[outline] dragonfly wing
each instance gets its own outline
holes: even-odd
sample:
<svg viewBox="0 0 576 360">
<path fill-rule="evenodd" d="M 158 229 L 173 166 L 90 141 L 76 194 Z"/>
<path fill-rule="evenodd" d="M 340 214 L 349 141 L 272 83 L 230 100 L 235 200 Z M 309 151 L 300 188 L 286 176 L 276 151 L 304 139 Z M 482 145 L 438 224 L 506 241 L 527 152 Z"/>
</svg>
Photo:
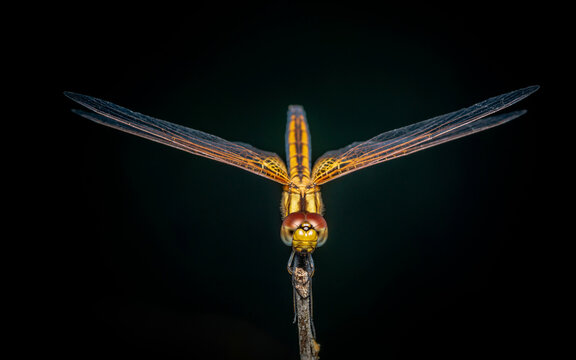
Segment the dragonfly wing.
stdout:
<svg viewBox="0 0 576 360">
<path fill-rule="evenodd" d="M 539 86 L 532 86 L 494 97 L 466 108 L 397 129 L 383 133 L 366 141 L 353 143 L 341 149 L 325 153 L 315 162 L 312 179 L 315 184 L 320 185 L 339 177 L 357 170 L 399 157 L 490 128 L 507 122 L 522 115 L 526 111 L 518 111 L 499 115 L 489 116 L 525 98 L 537 90 Z"/>
<path fill-rule="evenodd" d="M 203 132 L 141 114 L 109 102 L 81 94 L 66 92 L 65 95 L 94 112 L 74 110 L 75 113 L 98 123 L 160 143 L 197 155 L 235 166 L 283 184 L 289 184 L 289 179 L 286 167 L 283 161 L 277 154 L 260 150 L 248 144 L 228 141 L 219 137 Z"/>
</svg>

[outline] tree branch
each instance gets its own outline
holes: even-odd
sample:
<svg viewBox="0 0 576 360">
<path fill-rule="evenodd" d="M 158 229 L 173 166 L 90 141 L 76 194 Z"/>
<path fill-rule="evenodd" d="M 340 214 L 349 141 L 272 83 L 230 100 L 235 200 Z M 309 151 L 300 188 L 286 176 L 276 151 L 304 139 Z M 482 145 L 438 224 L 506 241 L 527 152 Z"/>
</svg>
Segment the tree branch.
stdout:
<svg viewBox="0 0 576 360">
<path fill-rule="evenodd" d="M 297 324 L 299 337 L 300 360 L 315 360 L 319 359 L 319 355 L 320 346 L 316 341 L 314 335 L 314 330 L 312 316 L 312 290 L 311 285 L 312 281 L 312 277 L 309 265 L 306 258 L 302 257 L 297 263 L 293 269 L 292 280 L 294 291 L 294 303 L 297 320 Z"/>
</svg>

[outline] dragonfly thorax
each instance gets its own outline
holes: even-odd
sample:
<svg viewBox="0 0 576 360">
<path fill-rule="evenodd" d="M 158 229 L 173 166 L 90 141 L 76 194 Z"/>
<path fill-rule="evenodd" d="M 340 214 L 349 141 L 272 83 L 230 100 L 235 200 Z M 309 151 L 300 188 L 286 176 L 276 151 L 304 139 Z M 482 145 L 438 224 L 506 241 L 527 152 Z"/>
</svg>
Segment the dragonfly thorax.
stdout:
<svg viewBox="0 0 576 360">
<path fill-rule="evenodd" d="M 328 233 L 327 224 L 323 216 L 317 213 L 299 212 L 288 214 L 283 221 L 281 229 L 281 236 L 282 240 L 286 245 L 291 246 L 296 253 L 312 253 L 318 247 L 322 246 L 327 241 Z"/>
<path fill-rule="evenodd" d="M 283 218 L 295 212 L 303 212 L 323 214 L 324 210 L 324 206 L 322 201 L 320 189 L 318 186 L 310 185 L 305 185 L 297 186 L 293 184 L 284 186 L 281 203 L 281 210 Z"/>
</svg>

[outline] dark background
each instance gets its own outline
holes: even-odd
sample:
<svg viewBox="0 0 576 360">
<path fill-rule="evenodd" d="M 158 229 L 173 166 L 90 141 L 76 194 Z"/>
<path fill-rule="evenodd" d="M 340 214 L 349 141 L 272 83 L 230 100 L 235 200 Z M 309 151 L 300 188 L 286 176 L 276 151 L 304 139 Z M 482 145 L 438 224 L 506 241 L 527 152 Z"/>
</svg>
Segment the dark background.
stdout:
<svg viewBox="0 0 576 360">
<path fill-rule="evenodd" d="M 322 187 L 330 233 L 328 244 L 314 254 L 317 272 L 314 278 L 314 317 L 322 359 L 374 358 L 391 359 L 441 358 L 448 359 L 515 358 L 531 355 L 549 356 L 558 343 L 552 322 L 557 295 L 551 283 L 554 241 L 544 225 L 547 172 L 544 163 L 549 151 L 540 140 L 555 124 L 546 100 L 561 81 L 552 74 L 564 56 L 555 10 L 524 4 L 515 8 L 486 3 L 396 7 L 353 4 L 277 2 L 263 5 L 196 3 L 182 9 L 162 4 L 132 8 L 111 7 L 103 4 L 61 7 L 59 16 L 42 21 L 37 33 L 41 41 L 28 48 L 38 62 L 46 101 L 50 102 L 50 161 L 42 161 L 46 199 L 42 203 L 45 234 L 56 235 L 40 246 L 36 285 L 28 301 L 38 314 L 24 331 L 31 347 L 64 358 L 142 358 L 297 359 L 298 353 L 290 280 L 285 268 L 290 251 L 279 239 L 281 186 L 249 173 L 99 126 L 69 112 L 76 105 L 61 94 L 69 90 L 105 99 L 131 109 L 283 155 L 286 106 L 300 103 L 307 110 L 315 158 L 328 151 L 522 87 L 540 83 L 542 89 L 513 108 L 530 110 L 527 115 L 501 127 L 343 177 Z"/>
</svg>

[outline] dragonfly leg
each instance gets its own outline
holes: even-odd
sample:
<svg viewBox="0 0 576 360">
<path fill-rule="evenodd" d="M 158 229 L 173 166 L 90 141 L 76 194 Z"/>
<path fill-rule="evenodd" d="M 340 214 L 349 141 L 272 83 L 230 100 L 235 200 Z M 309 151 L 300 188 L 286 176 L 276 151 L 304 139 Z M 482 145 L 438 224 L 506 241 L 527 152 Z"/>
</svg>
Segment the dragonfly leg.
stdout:
<svg viewBox="0 0 576 360">
<path fill-rule="evenodd" d="M 297 301 L 296 297 L 296 293 L 297 292 L 293 291 L 293 308 L 294 316 L 293 323 L 294 325 L 297 321 L 298 316 L 297 314 L 296 303 Z"/>
<path fill-rule="evenodd" d="M 287 266 L 287 270 L 290 275 L 292 276 L 293 274 L 293 270 L 295 266 L 295 262 L 294 260 L 295 256 L 295 252 L 296 251 L 292 250 L 291 254 L 288 260 Z"/>
<path fill-rule="evenodd" d="M 298 254 L 293 250 L 288 260 L 287 265 L 287 269 L 288 273 L 292 276 L 296 268 L 300 268 L 305 269 L 308 274 L 309 279 L 310 277 L 311 279 L 315 272 L 315 268 L 313 259 L 310 253 L 304 254 L 306 255 Z M 305 264 L 302 267 L 302 262 Z"/>
<path fill-rule="evenodd" d="M 307 271 L 311 279 L 315 271 L 314 262 L 311 254 L 307 254 Z"/>
</svg>

